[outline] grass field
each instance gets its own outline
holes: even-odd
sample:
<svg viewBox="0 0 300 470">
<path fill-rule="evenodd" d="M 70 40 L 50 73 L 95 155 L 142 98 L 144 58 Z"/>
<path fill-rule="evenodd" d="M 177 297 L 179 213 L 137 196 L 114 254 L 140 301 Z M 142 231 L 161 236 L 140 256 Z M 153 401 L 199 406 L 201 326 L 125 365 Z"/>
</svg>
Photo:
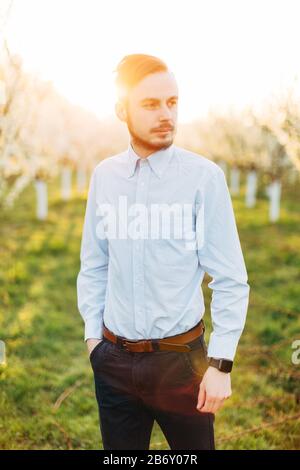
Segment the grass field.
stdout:
<svg viewBox="0 0 300 470">
<path fill-rule="evenodd" d="M 0 449 L 102 449 L 92 372 L 83 338 L 83 323 L 76 306 L 76 279 L 79 268 L 79 252 L 85 201 L 83 197 L 76 197 L 67 203 L 60 200 L 57 181 L 49 186 L 49 218 L 45 223 L 35 220 L 35 195 L 33 186 L 27 188 L 16 203 L 14 209 L 0 214 L 0 338 L 6 342 L 7 366 L 0 374 Z M 244 209 L 243 195 L 234 199 L 234 206 L 251 288 L 247 324 L 239 345 L 232 376 L 233 395 L 215 418 L 216 446 L 220 449 L 300 449 L 300 366 L 292 363 L 292 342 L 300 337 L 300 194 L 296 187 L 283 191 L 283 202 L 280 222 L 273 224 L 268 223 L 268 202 L 261 190 L 256 209 Z M 159 427 L 155 424 L 149 449 L 168 449 L 167 443 Z M 208 343 L 210 323 L 209 305 L 211 292 L 207 287 L 208 278 L 205 278 L 206 317 Z"/>
</svg>

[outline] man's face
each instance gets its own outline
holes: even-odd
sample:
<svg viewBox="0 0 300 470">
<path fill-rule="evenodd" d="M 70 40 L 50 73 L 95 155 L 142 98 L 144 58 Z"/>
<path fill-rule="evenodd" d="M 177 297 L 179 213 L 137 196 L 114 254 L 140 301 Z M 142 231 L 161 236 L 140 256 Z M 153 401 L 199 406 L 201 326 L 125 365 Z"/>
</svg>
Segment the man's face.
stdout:
<svg viewBox="0 0 300 470">
<path fill-rule="evenodd" d="M 155 151 L 160 149 L 169 147 L 173 142 L 176 133 L 177 123 L 178 88 L 174 76 L 169 72 L 159 72 L 147 76 L 134 87 L 130 92 L 127 100 L 126 111 L 126 122 L 130 133 L 135 142 L 147 149 Z"/>
</svg>

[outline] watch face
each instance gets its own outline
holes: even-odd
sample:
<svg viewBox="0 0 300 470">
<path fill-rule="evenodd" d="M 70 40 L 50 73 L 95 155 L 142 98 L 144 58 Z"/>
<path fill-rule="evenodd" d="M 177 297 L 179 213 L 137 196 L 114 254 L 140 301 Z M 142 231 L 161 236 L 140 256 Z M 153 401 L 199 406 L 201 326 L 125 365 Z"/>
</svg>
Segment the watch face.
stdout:
<svg viewBox="0 0 300 470">
<path fill-rule="evenodd" d="M 220 361 L 219 370 L 225 372 L 231 372 L 233 363 L 232 361 L 221 359 Z"/>
</svg>

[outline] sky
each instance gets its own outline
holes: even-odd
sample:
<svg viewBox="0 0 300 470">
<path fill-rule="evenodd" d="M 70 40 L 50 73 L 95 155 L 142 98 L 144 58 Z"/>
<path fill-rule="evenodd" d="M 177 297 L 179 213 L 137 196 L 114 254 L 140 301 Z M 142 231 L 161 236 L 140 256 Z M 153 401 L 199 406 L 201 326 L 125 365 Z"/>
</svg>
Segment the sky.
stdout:
<svg viewBox="0 0 300 470">
<path fill-rule="evenodd" d="M 158 56 L 165 61 L 175 74 L 179 89 L 179 122 L 186 122 L 203 116 L 211 109 L 225 110 L 230 106 L 238 109 L 248 106 L 260 107 L 263 102 L 293 83 L 299 88 L 300 66 L 299 54 L 300 36 L 299 20 L 300 16 L 300 0 L 87 0 L 13 0 L 4 33 L 11 51 L 21 55 L 25 68 L 54 83 L 57 90 L 71 101 L 92 111 L 100 117 L 114 114 L 115 94 L 113 70 L 124 55 L 135 53 L 144 53 Z M 0 0 L 3 5 L 10 2 Z"/>
</svg>

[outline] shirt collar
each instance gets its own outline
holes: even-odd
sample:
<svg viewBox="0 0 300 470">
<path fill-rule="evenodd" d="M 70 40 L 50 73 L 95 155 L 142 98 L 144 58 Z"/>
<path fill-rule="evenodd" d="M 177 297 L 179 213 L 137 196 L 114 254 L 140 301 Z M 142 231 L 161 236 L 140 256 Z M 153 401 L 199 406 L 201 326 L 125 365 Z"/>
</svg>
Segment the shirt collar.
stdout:
<svg viewBox="0 0 300 470">
<path fill-rule="evenodd" d="M 174 148 L 174 144 L 171 144 L 168 148 L 159 150 L 149 155 L 146 159 L 149 163 L 151 168 L 160 179 L 169 163 L 173 154 Z M 134 173 L 136 168 L 137 161 L 141 159 L 136 153 L 133 149 L 131 143 L 129 143 L 127 154 L 127 161 L 128 165 L 127 172 L 127 178 L 131 177 Z"/>
</svg>

